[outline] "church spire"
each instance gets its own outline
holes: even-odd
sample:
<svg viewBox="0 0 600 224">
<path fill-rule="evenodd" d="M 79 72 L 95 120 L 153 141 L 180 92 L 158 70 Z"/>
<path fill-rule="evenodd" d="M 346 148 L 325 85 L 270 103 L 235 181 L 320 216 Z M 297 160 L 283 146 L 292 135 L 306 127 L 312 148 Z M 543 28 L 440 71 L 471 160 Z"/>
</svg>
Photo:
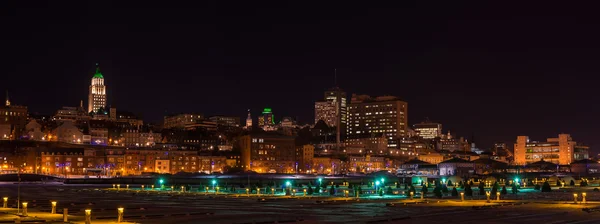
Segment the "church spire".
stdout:
<svg viewBox="0 0 600 224">
<path fill-rule="evenodd" d="M 8 90 L 6 90 L 6 95 L 5 106 L 10 106 L 11 104 L 9 98 Z"/>
</svg>

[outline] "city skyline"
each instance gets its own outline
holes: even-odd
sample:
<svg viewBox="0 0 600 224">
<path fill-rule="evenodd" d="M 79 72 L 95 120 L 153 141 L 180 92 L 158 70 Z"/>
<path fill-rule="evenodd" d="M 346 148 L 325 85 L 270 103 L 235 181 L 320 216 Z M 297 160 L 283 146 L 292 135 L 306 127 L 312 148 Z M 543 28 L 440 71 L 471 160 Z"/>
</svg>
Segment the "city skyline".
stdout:
<svg viewBox="0 0 600 224">
<path fill-rule="evenodd" d="M 255 118 L 266 107 L 272 108 L 278 117 L 299 117 L 302 123 L 312 123 L 315 101 L 322 100 L 323 91 L 334 86 L 334 69 L 337 69 L 337 85 L 348 93 L 397 96 L 410 104 L 409 127 L 428 117 L 453 133 L 470 139 L 473 134 L 480 145 L 487 148 L 497 141 L 513 143 L 518 135 L 529 135 L 535 140 L 567 132 L 593 149 L 599 144 L 594 135 L 596 125 L 593 86 L 588 76 L 596 73 L 593 41 L 597 35 L 583 29 L 596 21 L 590 20 L 586 23 L 542 13 L 536 18 L 526 16 L 530 12 L 517 10 L 515 17 L 504 17 L 501 9 L 495 9 L 487 15 L 475 9 L 493 9 L 491 5 L 450 5 L 448 11 L 426 5 L 410 6 L 402 5 L 388 9 L 355 6 L 347 12 L 332 11 L 333 5 L 324 5 L 310 18 L 303 17 L 305 8 L 286 5 L 273 6 L 276 10 L 266 7 L 252 6 L 258 13 L 235 8 L 220 15 L 211 11 L 225 7 L 218 5 L 197 9 L 207 14 L 193 17 L 192 10 L 179 9 L 166 12 L 153 20 L 141 12 L 114 9 L 107 5 L 78 5 L 88 12 L 104 12 L 113 16 L 101 19 L 92 18 L 81 13 L 59 13 L 61 4 L 50 5 L 54 14 L 63 14 L 43 20 L 49 12 L 40 9 L 2 16 L 16 20 L 32 17 L 15 25 L 7 25 L 7 34 L 2 39 L 16 44 L 8 47 L 1 62 L 6 74 L 0 88 L 9 91 L 12 104 L 28 106 L 30 112 L 39 112 L 50 115 L 63 106 L 75 106 L 86 99 L 90 79 L 96 62 L 100 63 L 108 88 L 107 105 L 141 114 L 145 120 L 159 122 L 166 113 L 202 113 L 206 115 L 235 115 L 244 119 L 249 107 Z M 149 19 L 152 25 L 142 26 L 137 16 Z M 520 31 L 524 39 L 505 34 Z M 83 25 L 71 22 L 71 16 L 81 19 Z M 217 22 L 202 22 L 208 18 L 223 18 Z M 281 18 L 277 23 L 268 19 L 274 16 Z M 554 33 L 555 28 L 566 32 Z M 405 22 L 410 18 L 419 22 Z M 198 33 L 189 28 L 199 28 Z"/>
</svg>

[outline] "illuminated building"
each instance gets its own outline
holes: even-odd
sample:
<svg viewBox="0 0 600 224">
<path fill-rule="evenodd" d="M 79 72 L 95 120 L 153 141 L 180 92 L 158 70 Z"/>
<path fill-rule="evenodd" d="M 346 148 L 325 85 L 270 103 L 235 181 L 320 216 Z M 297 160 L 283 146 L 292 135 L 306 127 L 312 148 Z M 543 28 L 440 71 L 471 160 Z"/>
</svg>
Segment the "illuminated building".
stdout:
<svg viewBox="0 0 600 224">
<path fill-rule="evenodd" d="M 6 98 L 5 105 L 0 107 L 0 139 L 10 140 L 19 139 L 24 135 L 26 135 L 25 131 L 25 127 L 27 123 L 28 114 L 26 106 L 19 106 L 11 104 L 7 92 Z"/>
<path fill-rule="evenodd" d="M 342 139 L 345 139 L 346 133 L 346 129 L 348 116 L 347 111 L 347 97 L 346 93 L 338 87 L 334 87 L 324 92 L 324 101 L 315 102 L 315 124 L 317 124 L 319 120 L 323 120 L 329 127 L 336 127 L 336 149 L 340 146 Z"/>
<path fill-rule="evenodd" d="M 88 170 L 93 170 L 100 166 L 98 164 L 104 164 L 104 154 L 95 152 L 95 150 L 91 150 L 79 148 L 55 148 L 42 152 L 41 153 L 41 166 L 40 172 L 44 174 L 63 175 L 82 175 L 87 174 Z"/>
<path fill-rule="evenodd" d="M 457 139 L 452 136 L 450 132 L 449 131 L 447 135 L 442 135 L 441 139 L 437 142 L 437 149 L 440 151 L 445 151 L 452 152 L 463 151 L 461 152 L 471 151 L 471 147 L 466 140 L 462 137 L 461 137 Z"/>
<path fill-rule="evenodd" d="M 333 174 L 331 175 L 338 174 L 343 169 L 341 160 L 329 157 L 314 157 L 312 166 L 311 173 L 320 174 Z"/>
<path fill-rule="evenodd" d="M 251 114 L 249 109 L 248 111 L 248 116 L 247 116 L 245 129 L 251 129 L 253 124 L 252 121 L 252 119 Z"/>
<path fill-rule="evenodd" d="M 138 127 L 138 128 L 144 124 L 142 119 L 135 115 L 134 113 L 126 111 L 117 111 L 116 108 L 112 107 L 110 109 L 110 116 L 111 120 L 118 122 L 122 122 L 127 123 L 134 127 Z"/>
<path fill-rule="evenodd" d="M 123 133 L 122 132 L 123 138 L 123 143 L 122 145 L 130 147 L 149 147 L 153 146 L 158 142 L 162 141 L 162 137 L 161 133 L 155 133 L 147 128 L 143 127 L 138 128 L 134 127 L 134 128 L 125 129 Z"/>
<path fill-rule="evenodd" d="M 529 136 L 518 136 L 514 148 L 514 162 L 519 165 L 523 165 L 533 163 L 539 161 L 544 161 L 562 165 L 568 165 L 573 161 L 574 155 L 574 149 L 576 145 L 569 134 L 559 134 L 557 138 L 548 138 L 546 142 L 530 141 Z"/>
<path fill-rule="evenodd" d="M 578 144 L 574 146 L 574 152 L 573 156 L 574 160 L 578 160 L 589 159 L 589 146 L 581 145 L 582 144 Z"/>
<path fill-rule="evenodd" d="M 494 155 L 499 156 L 504 156 L 504 157 L 508 156 L 512 156 L 512 152 L 509 151 L 511 150 L 508 150 L 507 144 L 503 142 L 495 142 L 492 150 L 494 154 Z"/>
<path fill-rule="evenodd" d="M 90 88 L 89 86 L 88 105 L 88 112 L 97 112 L 101 108 L 106 108 L 106 87 L 104 84 L 104 78 L 99 68 L 99 64 L 96 64 L 96 71 L 92 78 Z"/>
<path fill-rule="evenodd" d="M 31 119 L 29 123 L 25 126 L 25 132 L 27 135 L 29 140 L 38 141 L 40 141 L 45 140 L 44 133 L 43 131 L 42 133 L 42 125 L 39 124 L 36 120 L 37 119 Z"/>
<path fill-rule="evenodd" d="M 57 111 L 53 118 L 57 121 L 63 121 L 67 120 L 74 121 L 86 121 L 91 119 L 88 112 L 83 108 L 83 102 L 81 102 L 79 107 L 63 107 Z"/>
<path fill-rule="evenodd" d="M 425 154 L 421 154 L 417 156 L 418 160 L 426 162 L 432 164 L 438 164 L 444 160 L 444 156 L 438 153 L 429 153 Z"/>
<path fill-rule="evenodd" d="M 211 116 L 213 117 L 209 117 L 209 120 L 216 123 L 218 126 L 233 127 L 240 127 L 240 119 L 239 117 L 225 116 Z"/>
<path fill-rule="evenodd" d="M 475 166 L 473 162 L 466 160 L 458 158 L 453 158 L 442 162 L 438 164 L 439 172 L 440 175 L 445 176 L 453 176 L 451 175 L 463 176 L 472 174 L 475 170 Z"/>
<path fill-rule="evenodd" d="M 416 135 L 424 139 L 433 139 L 441 136 L 442 134 L 442 125 L 438 123 L 434 123 L 427 121 L 425 121 L 418 124 L 413 125 L 413 128 L 416 133 Z"/>
<path fill-rule="evenodd" d="M 259 127 L 266 131 L 271 131 L 275 130 L 275 121 L 273 113 L 271 108 L 264 108 L 263 112 L 262 113 L 258 118 L 258 127 Z"/>
<path fill-rule="evenodd" d="M 373 98 L 366 95 L 357 95 L 353 94 L 351 102 L 348 108 L 348 118 L 347 133 L 349 139 L 356 138 L 362 138 L 376 134 L 381 134 L 388 138 L 388 148 L 397 148 L 399 139 L 407 135 L 407 103 L 398 99 L 397 97 L 389 96 L 384 96 Z"/>
<path fill-rule="evenodd" d="M 275 134 L 248 134 L 250 135 L 241 136 L 238 142 L 240 146 L 241 156 L 241 161 L 242 169 L 255 171 L 261 173 L 269 172 L 286 173 L 295 172 L 295 157 L 296 149 L 294 137 Z"/>
<path fill-rule="evenodd" d="M 336 126 L 337 123 L 336 118 L 336 111 L 335 104 L 334 102 L 322 101 L 319 101 L 315 102 L 315 125 L 319 120 L 323 120 L 328 126 L 332 127 Z"/>
<path fill-rule="evenodd" d="M 311 173 L 313 159 L 314 157 L 314 151 L 315 147 L 312 145 L 309 144 L 297 147 L 296 148 L 296 160 L 298 163 L 298 172 L 301 173 Z"/>
<path fill-rule="evenodd" d="M 360 138 L 348 139 L 344 142 L 345 148 L 347 154 L 369 154 L 386 155 L 391 154 L 395 155 L 399 152 L 390 152 L 388 149 L 388 139 L 382 136 L 378 137 Z"/>
<path fill-rule="evenodd" d="M 353 172 L 360 173 L 358 172 L 369 173 L 374 172 L 387 169 L 386 168 L 386 161 L 384 157 L 376 157 L 368 155 L 360 157 L 356 156 L 349 156 L 348 160 L 349 164 L 348 171 Z"/>
<path fill-rule="evenodd" d="M 79 127 L 75 126 L 74 121 L 65 121 L 53 131 L 50 135 L 45 137 L 45 140 L 50 141 L 55 141 L 68 143 L 81 144 L 90 144 L 90 139 L 86 139 L 83 134 Z M 89 138 L 89 134 L 88 137 Z"/>
<path fill-rule="evenodd" d="M 197 124 L 195 123 L 200 123 L 204 118 L 202 114 L 178 114 L 174 115 L 165 116 L 164 121 L 163 128 L 167 129 L 174 128 L 185 128 L 190 125 Z"/>
<path fill-rule="evenodd" d="M 117 140 L 113 140 L 113 142 L 109 142 L 108 133 L 109 132 L 108 128 L 108 124 L 106 121 L 100 120 L 91 120 L 89 123 L 89 134 L 91 137 L 91 144 L 94 145 L 121 145 L 122 143 Z"/>
</svg>

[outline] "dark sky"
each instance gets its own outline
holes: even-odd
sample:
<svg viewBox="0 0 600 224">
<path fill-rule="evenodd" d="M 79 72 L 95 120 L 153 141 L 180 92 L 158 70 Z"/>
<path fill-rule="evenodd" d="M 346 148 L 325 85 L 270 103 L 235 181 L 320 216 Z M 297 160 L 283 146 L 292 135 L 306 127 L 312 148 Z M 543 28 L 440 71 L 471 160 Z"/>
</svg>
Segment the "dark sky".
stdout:
<svg viewBox="0 0 600 224">
<path fill-rule="evenodd" d="M 599 106 L 597 102 L 600 39 L 598 14 L 596 5 L 551 5 L 520 2 L 516 5 L 483 3 L 434 3 L 397 1 L 401 5 L 351 4 L 347 1 L 333 3 L 329 1 L 257 4 L 248 3 L 195 1 L 197 5 L 136 2 L 83 1 L 44 3 L 16 1 L 18 5 L 2 1 L 0 9 L 1 75 L 0 88 L 9 90 L 14 103 L 29 106 L 31 112 L 51 114 L 62 106 L 74 106 L 86 98 L 95 62 L 99 62 L 107 83 L 109 104 L 120 109 L 142 114 L 146 120 L 160 121 L 165 112 L 201 112 L 207 115 L 218 114 L 244 116 L 248 107 L 257 113 L 262 107 L 272 107 L 278 120 L 283 116 L 298 117 L 302 123 L 313 121 L 314 101 L 322 98 L 323 91 L 333 85 L 333 68 L 338 69 L 338 84 L 349 93 L 398 96 L 409 102 L 409 120 L 412 125 L 426 117 L 444 125 L 444 129 L 469 138 L 474 135 L 481 147 L 490 147 L 494 141 L 514 142 L 517 135 L 528 135 L 537 140 L 570 132 L 575 140 L 596 147 L 600 142 L 597 137 Z"/>
</svg>

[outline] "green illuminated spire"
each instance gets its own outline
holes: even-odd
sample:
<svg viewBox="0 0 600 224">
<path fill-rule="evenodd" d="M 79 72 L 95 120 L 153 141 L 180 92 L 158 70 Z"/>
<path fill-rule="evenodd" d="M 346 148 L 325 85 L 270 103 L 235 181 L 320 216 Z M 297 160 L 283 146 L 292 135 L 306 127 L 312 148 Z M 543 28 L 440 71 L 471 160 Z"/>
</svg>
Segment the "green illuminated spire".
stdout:
<svg viewBox="0 0 600 224">
<path fill-rule="evenodd" d="M 103 76 L 101 72 L 100 71 L 99 67 L 99 63 L 96 63 L 96 71 L 93 77 L 94 78 L 99 78 L 103 79 Z"/>
</svg>

